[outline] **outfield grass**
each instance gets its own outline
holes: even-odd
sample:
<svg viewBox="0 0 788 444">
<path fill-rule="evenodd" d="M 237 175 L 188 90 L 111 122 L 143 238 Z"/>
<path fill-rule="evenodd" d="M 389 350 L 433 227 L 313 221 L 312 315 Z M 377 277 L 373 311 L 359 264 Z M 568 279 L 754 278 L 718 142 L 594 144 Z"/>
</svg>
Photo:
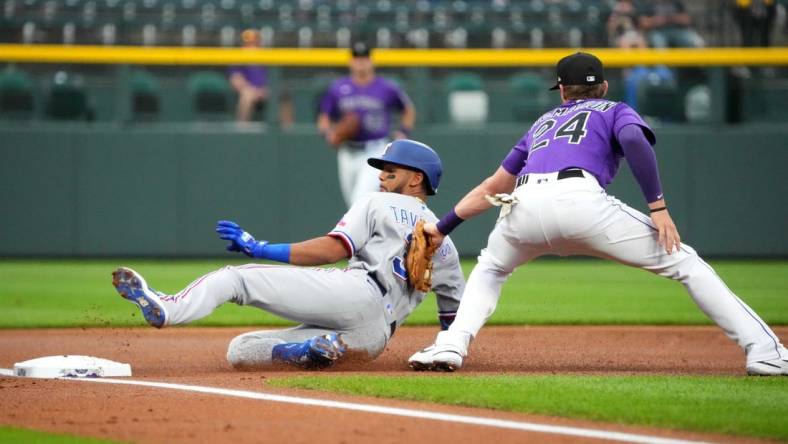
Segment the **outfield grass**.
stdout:
<svg viewBox="0 0 788 444">
<path fill-rule="evenodd" d="M 332 376 L 312 376 L 269 379 L 267 383 L 276 386 L 330 391 L 359 395 L 412 400 L 590 420 L 725 434 L 788 440 L 788 378 L 689 377 L 649 376 L 493 376 L 425 375 L 401 377 L 367 376 Z"/>
<path fill-rule="evenodd" d="M 598 260 L 539 260 L 515 271 L 505 286 L 497 309 L 489 324 L 522 324 L 539 325 L 562 324 L 614 324 L 693 325 L 710 323 L 695 306 L 680 284 L 634 269 Z M 135 307 L 118 296 L 112 287 L 110 273 L 119 265 L 130 266 L 140 272 L 153 287 L 166 292 L 176 292 L 201 275 L 229 263 L 238 264 L 243 262 L 195 260 L 161 261 L 119 260 L 60 260 L 40 261 L 0 260 L 0 328 L 100 326 L 140 326 L 145 324 Z M 771 325 L 788 325 L 788 261 L 721 261 L 711 263 L 730 287 Z M 258 310 L 227 304 L 195 325 L 288 325 L 288 322 Z M 433 297 L 429 297 L 408 320 L 409 325 L 436 324 L 436 307 Z M 474 263 L 466 260 L 463 264 L 466 277 Z"/>
<path fill-rule="evenodd" d="M 16 443 L 39 444 L 106 444 L 117 443 L 120 441 L 114 441 L 74 436 L 70 435 L 49 433 L 17 428 L 0 426 L 0 443 Z"/>
</svg>

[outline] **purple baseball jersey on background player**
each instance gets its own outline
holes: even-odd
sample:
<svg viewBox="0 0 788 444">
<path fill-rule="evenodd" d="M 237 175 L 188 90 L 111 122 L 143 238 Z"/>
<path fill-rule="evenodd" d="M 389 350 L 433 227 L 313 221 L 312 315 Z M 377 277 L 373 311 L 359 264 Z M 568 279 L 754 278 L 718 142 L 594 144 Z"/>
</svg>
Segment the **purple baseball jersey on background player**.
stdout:
<svg viewBox="0 0 788 444">
<path fill-rule="evenodd" d="M 514 175 L 521 175 L 531 173 L 550 173 L 573 167 L 581 168 L 593 174 L 604 188 L 610 183 L 617 172 L 620 160 L 624 155 L 616 138 L 620 130 L 627 125 L 634 124 L 640 126 L 652 146 L 656 140 L 652 130 L 634 110 L 624 103 L 600 99 L 570 101 L 542 115 L 520 141 L 513 148 L 502 163 L 504 169 Z"/>
<path fill-rule="evenodd" d="M 351 112 L 358 113 L 361 121 L 361 129 L 359 133 L 353 140 L 358 142 L 385 138 L 389 135 L 391 116 L 390 110 L 402 111 L 410 101 L 409 97 L 394 83 L 377 76 L 370 84 L 362 86 L 357 85 L 351 81 L 350 77 L 345 77 L 335 81 L 330 87 L 322 99 L 320 106 L 320 112 L 328 114 L 333 120 L 339 119 L 344 113 Z"/>
<path fill-rule="evenodd" d="M 233 66 L 228 70 L 229 76 L 235 73 L 239 73 L 252 85 L 259 88 L 264 88 L 267 84 L 267 69 L 264 67 L 256 65 L 240 65 L 238 66 Z"/>
</svg>

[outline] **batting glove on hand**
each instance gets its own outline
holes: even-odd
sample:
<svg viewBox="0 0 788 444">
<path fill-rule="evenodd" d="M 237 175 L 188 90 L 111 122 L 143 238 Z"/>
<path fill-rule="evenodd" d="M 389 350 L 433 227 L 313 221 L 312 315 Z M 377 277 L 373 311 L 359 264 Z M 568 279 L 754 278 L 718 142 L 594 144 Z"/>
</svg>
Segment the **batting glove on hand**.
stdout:
<svg viewBox="0 0 788 444">
<path fill-rule="evenodd" d="M 228 251 L 240 251 L 250 257 L 258 257 L 255 253 L 267 245 L 268 241 L 256 241 L 254 237 L 242 229 L 236 222 L 222 220 L 217 223 L 216 231 L 221 239 L 230 241 L 230 244 L 226 247 Z"/>
</svg>

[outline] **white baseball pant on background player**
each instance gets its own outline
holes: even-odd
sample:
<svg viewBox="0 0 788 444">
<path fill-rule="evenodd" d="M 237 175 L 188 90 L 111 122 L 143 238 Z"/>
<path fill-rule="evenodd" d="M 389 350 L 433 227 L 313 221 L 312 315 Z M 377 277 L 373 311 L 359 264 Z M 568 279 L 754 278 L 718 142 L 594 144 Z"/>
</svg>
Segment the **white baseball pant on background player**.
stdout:
<svg viewBox="0 0 788 444">
<path fill-rule="evenodd" d="M 682 243 L 680 250 L 669 255 L 658 242 L 657 232 L 648 217 L 606 194 L 591 174 L 583 171 L 584 177 L 557 180 L 558 173 L 529 174 L 527 182 L 516 189 L 513 194 L 519 202 L 511 208 L 511 212 L 497 223 L 468 280 L 463 299 L 454 322 L 447 331 L 439 333 L 435 346 L 445 345 L 466 357 L 469 343 L 494 311 L 504 282 L 516 267 L 544 254 L 585 255 L 614 260 L 627 265 L 638 267 L 682 283 L 698 307 L 746 352 L 748 366 L 758 361 L 788 358 L 788 354 L 774 333 L 758 315 L 729 289 L 709 265 L 689 246 Z"/>
<path fill-rule="evenodd" d="M 367 158 L 382 156 L 389 141 L 385 139 L 376 139 L 362 142 L 345 143 L 338 148 L 337 158 L 339 179 L 342 196 L 348 208 L 366 193 L 378 191 L 379 182 L 378 178 L 379 170 L 367 165 Z"/>
</svg>

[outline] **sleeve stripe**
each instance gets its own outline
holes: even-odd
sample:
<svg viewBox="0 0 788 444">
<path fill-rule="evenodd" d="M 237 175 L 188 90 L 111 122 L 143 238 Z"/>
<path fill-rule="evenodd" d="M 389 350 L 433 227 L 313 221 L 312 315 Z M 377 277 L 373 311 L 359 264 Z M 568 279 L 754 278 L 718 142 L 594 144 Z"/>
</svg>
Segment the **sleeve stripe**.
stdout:
<svg viewBox="0 0 788 444">
<path fill-rule="evenodd" d="M 353 257 L 355 254 L 355 247 L 353 242 L 351 238 L 347 234 L 340 231 L 333 231 L 326 234 L 328 236 L 340 239 L 343 243 L 348 253 L 348 257 Z"/>
</svg>

